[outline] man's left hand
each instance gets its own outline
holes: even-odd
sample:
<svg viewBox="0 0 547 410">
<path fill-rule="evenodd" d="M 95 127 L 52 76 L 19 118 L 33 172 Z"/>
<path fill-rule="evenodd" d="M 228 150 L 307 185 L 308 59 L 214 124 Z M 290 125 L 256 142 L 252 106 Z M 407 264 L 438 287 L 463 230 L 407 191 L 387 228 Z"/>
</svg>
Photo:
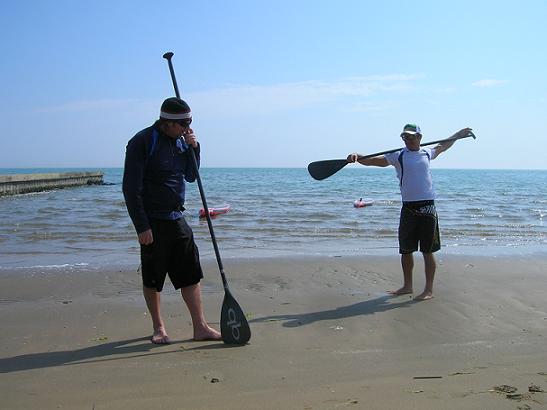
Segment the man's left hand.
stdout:
<svg viewBox="0 0 547 410">
<path fill-rule="evenodd" d="M 467 127 L 466 127 L 457 132 L 449 138 L 457 139 L 465 137 L 470 133 L 472 129 Z"/>
</svg>

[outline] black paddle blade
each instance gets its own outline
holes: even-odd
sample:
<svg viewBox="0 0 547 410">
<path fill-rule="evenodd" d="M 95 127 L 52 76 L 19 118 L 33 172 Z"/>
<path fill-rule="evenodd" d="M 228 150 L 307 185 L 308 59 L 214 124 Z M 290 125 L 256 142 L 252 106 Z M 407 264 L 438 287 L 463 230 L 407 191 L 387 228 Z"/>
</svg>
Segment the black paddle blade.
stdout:
<svg viewBox="0 0 547 410">
<path fill-rule="evenodd" d="M 348 164 L 347 160 L 343 159 L 335 159 L 329 160 L 317 161 L 313 162 L 308 165 L 308 171 L 313 178 L 317 180 L 322 180 L 327 178 L 334 174 L 344 167 Z"/>
<path fill-rule="evenodd" d="M 245 344 L 250 340 L 251 334 L 250 328 L 244 313 L 239 305 L 228 289 L 225 287 L 225 294 L 221 311 L 221 331 L 222 339 L 225 344 L 234 344 L 241 345 Z"/>
</svg>

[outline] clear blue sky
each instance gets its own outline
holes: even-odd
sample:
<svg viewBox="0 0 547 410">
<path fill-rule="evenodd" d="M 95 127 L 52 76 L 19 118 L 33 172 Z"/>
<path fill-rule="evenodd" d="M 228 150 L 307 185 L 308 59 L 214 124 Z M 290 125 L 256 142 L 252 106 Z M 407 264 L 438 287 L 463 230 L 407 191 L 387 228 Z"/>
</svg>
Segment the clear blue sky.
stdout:
<svg viewBox="0 0 547 410">
<path fill-rule="evenodd" d="M 433 163 L 438 168 L 503 168 L 546 169 L 547 97 L 547 4 L 546 0 L 500 1 L 461 0 L 446 3 L 439 1 L 284 1 L 18 1 L 4 2 L 0 15 L 0 82 L 0 167 L 122 167 L 126 141 L 157 118 L 162 100 L 174 94 L 163 53 L 171 50 L 181 92 L 194 111 L 194 128 L 203 148 L 203 167 L 239 166 L 302 167 L 317 159 L 344 158 L 350 152 L 370 153 L 400 147 L 399 133 L 406 122 L 417 122 L 422 128 L 425 142 L 445 137 L 466 126 L 473 127 L 478 139 L 461 141 Z"/>
</svg>

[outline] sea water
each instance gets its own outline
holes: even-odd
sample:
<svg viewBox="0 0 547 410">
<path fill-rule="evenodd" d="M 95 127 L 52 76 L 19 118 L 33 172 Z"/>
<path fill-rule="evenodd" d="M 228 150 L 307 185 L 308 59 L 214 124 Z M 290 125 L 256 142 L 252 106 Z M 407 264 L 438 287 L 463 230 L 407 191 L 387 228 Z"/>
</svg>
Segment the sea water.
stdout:
<svg viewBox="0 0 547 410">
<path fill-rule="evenodd" d="M 300 255 L 397 255 L 397 231 L 400 208 L 399 186 L 393 168 L 370 168 L 350 166 L 323 181 L 312 180 L 305 168 L 205 168 L 200 171 L 208 207 L 230 204 L 230 212 L 213 219 L 213 227 L 222 258 Z M 128 216 L 121 190 L 122 168 L 103 169 L 105 185 L 76 187 L 0 198 L 0 271 L 36 267 L 44 269 L 83 269 L 139 265 L 139 248 L 133 226 Z M 547 251 L 547 228 L 545 223 L 547 212 L 547 170 L 477 170 L 433 169 L 443 248 L 441 253 L 485 255 L 529 254 Z M 192 227 L 203 259 L 215 257 L 206 220 L 199 219 L 198 212 L 202 205 L 197 185 L 188 183 L 185 217 Z M 79 171 L 77 169 L 0 169 L 0 174 L 34 172 Z M 359 198 L 375 201 L 371 207 L 354 208 L 352 203 Z"/>
</svg>

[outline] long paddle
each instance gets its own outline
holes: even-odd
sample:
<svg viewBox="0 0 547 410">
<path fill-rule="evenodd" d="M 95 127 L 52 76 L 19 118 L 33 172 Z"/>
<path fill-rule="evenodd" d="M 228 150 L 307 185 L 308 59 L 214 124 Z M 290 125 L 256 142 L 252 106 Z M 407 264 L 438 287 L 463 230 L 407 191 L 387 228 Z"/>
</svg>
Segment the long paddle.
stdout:
<svg viewBox="0 0 547 410">
<path fill-rule="evenodd" d="M 225 275 L 211 219 L 209 212 L 206 211 L 205 214 L 216 257 L 222 280 L 225 293 L 221 311 L 221 317 L 220 322 L 222 339 L 224 343 L 241 345 L 245 344 L 250 340 L 251 334 L 250 328 L 244 313 L 230 291 L 228 285 Z M 196 174 L 196 178 L 204 210 L 209 210 L 205 196 L 199 172 L 195 152 L 190 144 L 189 150 Z M 167 60 L 176 97 L 180 99 L 180 95 L 178 87 L 172 62 L 171 60 L 174 54 L 171 52 L 167 52 L 162 56 Z"/>
<path fill-rule="evenodd" d="M 313 178 L 317 180 L 322 180 L 331 176 L 346 166 L 348 163 L 346 159 L 334 159 L 330 160 L 325 160 L 312 162 L 308 166 L 308 171 Z M 449 138 L 433 141 L 426 143 L 420 145 L 423 146 L 433 145 L 451 140 L 456 140 L 471 137 L 476 140 L 476 136 L 470 131 L 467 135 L 456 138 Z M 399 149 L 394 149 L 358 157 L 358 160 L 363 159 L 370 158 L 398 151 L 403 148 L 397 148 Z"/>
</svg>

